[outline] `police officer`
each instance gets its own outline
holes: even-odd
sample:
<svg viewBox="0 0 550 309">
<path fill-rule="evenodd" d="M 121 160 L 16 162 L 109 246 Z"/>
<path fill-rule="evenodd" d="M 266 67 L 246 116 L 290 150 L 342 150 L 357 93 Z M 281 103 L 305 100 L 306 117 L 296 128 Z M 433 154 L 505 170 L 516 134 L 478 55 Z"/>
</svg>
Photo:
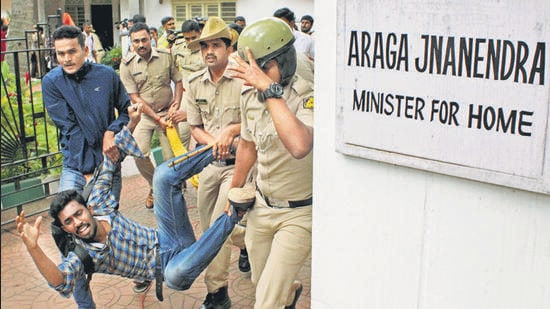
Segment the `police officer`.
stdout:
<svg viewBox="0 0 550 309">
<path fill-rule="evenodd" d="M 227 194 L 233 173 L 235 157 L 230 153 L 230 149 L 240 132 L 240 104 L 242 81 L 229 76 L 227 69 L 229 62 L 229 56 L 233 51 L 232 34 L 224 21 L 218 17 L 210 17 L 206 23 L 199 38 L 190 42 L 187 46 L 192 50 L 200 49 L 206 68 L 190 75 L 188 88 L 183 95 L 183 100 L 187 107 L 188 120 L 193 138 L 200 144 L 214 144 L 213 150 L 215 154 L 220 154 L 215 162 L 204 169 L 199 175 L 200 183 L 197 193 L 197 200 L 202 230 L 206 230 L 224 210 L 227 199 Z M 216 257 L 206 270 L 205 281 L 208 292 L 202 308 L 230 308 L 231 302 L 227 293 L 228 283 L 228 271 L 232 244 L 244 247 L 244 227 L 236 226 L 230 239 L 228 239 Z"/>
<path fill-rule="evenodd" d="M 190 42 L 199 38 L 201 34 L 201 29 L 197 21 L 193 19 L 183 21 L 181 29 L 183 37 L 183 40 L 176 40 L 176 41 L 172 48 L 172 53 L 175 58 L 176 65 L 182 74 L 184 89 L 188 89 L 188 79 L 191 74 L 205 68 L 205 66 L 200 49 L 190 50 L 187 45 Z M 180 138 L 186 148 L 189 148 L 190 140 L 190 129 L 187 120 L 186 104 L 181 104 L 180 110 L 173 115 L 172 120 L 177 124 Z"/>
<path fill-rule="evenodd" d="M 256 285 L 255 308 L 294 308 L 302 290 L 302 284 L 295 278 L 311 251 L 313 113 L 313 85 L 296 74 L 296 54 L 293 35 L 289 26 L 280 19 L 273 17 L 259 20 L 247 26 L 240 35 L 238 43 L 239 49 L 235 61 L 239 64 L 231 69 L 233 77 L 242 79 L 245 83 L 242 94 L 241 135 L 236 154 L 237 160 L 230 195 L 236 190 L 243 190 L 248 171 L 257 161 L 255 203 L 249 211 L 245 241 L 249 253 L 252 275 L 252 282 Z"/>
<path fill-rule="evenodd" d="M 135 23 L 130 30 L 131 41 L 134 51 L 125 58 L 120 68 L 121 79 L 134 103 L 143 103 L 143 115 L 133 134 L 145 158 L 135 158 L 136 165 L 141 174 L 152 187 L 154 167 L 149 157 L 153 132 L 157 132 L 161 146 L 164 160 L 172 158 L 173 154 L 165 132 L 168 117 L 179 109 L 183 90 L 181 73 L 177 69 L 169 50 L 152 48 L 148 25 L 142 23 Z M 146 201 L 146 208 L 152 208 L 154 204 L 153 193 L 151 189 Z M 171 82 L 175 82 L 175 91 L 172 93 Z"/>
</svg>

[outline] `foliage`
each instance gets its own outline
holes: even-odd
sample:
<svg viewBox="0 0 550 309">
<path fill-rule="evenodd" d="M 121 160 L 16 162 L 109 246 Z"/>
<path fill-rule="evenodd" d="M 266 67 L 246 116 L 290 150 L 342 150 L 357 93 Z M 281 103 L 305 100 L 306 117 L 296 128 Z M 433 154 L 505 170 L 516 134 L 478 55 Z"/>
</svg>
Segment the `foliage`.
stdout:
<svg viewBox="0 0 550 309">
<path fill-rule="evenodd" d="M 62 157 L 58 152 L 57 129 L 49 117 L 34 117 L 38 113 L 44 112 L 44 108 L 40 88 L 40 81 L 33 81 L 29 80 L 29 84 L 25 84 L 25 78 L 21 78 L 21 92 L 22 104 L 20 108 L 17 99 L 17 91 L 15 81 L 15 75 L 9 71 L 9 67 L 6 62 L 2 62 L 2 76 L 0 84 L 2 94 L 1 98 L 2 118 L 2 166 L 1 175 L 2 179 L 20 176 L 27 174 L 39 174 L 52 173 L 59 174 Z M 26 136 L 30 141 L 22 145 L 20 134 L 23 129 Z M 22 113 L 23 125 L 20 124 L 20 113 Z M 30 84 L 34 88 L 31 95 Z M 15 164 L 12 162 L 20 162 Z"/>
<path fill-rule="evenodd" d="M 119 69 L 122 57 L 122 50 L 120 46 L 115 46 L 108 50 L 107 51 L 105 56 L 102 60 L 102 64 L 104 64 L 110 66 L 116 71 L 120 70 Z"/>
</svg>

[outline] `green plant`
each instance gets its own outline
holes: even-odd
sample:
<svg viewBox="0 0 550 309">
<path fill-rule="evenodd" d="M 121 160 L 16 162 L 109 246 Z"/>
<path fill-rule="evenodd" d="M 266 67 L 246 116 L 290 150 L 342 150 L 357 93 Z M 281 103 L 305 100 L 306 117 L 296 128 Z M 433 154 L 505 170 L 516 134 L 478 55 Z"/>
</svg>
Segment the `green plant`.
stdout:
<svg viewBox="0 0 550 309">
<path fill-rule="evenodd" d="M 115 70 L 118 71 L 119 69 L 122 57 L 122 50 L 120 46 L 115 46 L 107 51 L 105 56 L 102 60 L 102 64 L 104 64 L 110 66 Z"/>
</svg>

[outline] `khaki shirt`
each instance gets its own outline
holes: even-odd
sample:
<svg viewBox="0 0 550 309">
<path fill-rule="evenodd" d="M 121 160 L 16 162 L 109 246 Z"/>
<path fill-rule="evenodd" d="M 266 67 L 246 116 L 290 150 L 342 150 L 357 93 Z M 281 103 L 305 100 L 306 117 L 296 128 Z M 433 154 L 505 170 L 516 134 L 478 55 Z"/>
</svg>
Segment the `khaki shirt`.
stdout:
<svg viewBox="0 0 550 309">
<path fill-rule="evenodd" d="M 184 80 L 188 80 L 189 76 L 193 73 L 198 71 L 206 67 L 203 60 L 202 54 L 200 50 L 195 50 L 193 51 L 187 48 L 186 42 L 180 42 L 176 41 L 176 42 L 172 49 L 172 52 L 175 58 L 176 65 L 182 74 Z"/>
<path fill-rule="evenodd" d="M 204 125 L 204 129 L 214 137 L 218 137 L 222 129 L 230 124 L 241 123 L 240 101 L 243 82 L 239 79 L 231 78 L 227 69 L 222 77 L 216 85 L 212 82 L 208 68 L 202 70 L 191 75 L 189 79 L 189 88 L 183 93 L 182 106 L 184 103 L 187 107 L 188 124 L 197 126 Z"/>
<path fill-rule="evenodd" d="M 123 63 L 120 67 L 120 76 L 122 81 L 126 88 L 128 93 L 136 93 L 148 103 L 152 109 L 156 112 L 167 110 L 173 99 L 173 94 L 171 86 L 171 82 L 177 82 L 182 81 L 182 76 L 175 66 L 172 56 L 168 50 L 152 48 L 151 58 L 147 60 L 134 53 L 129 54 L 123 61 Z"/>
<path fill-rule="evenodd" d="M 241 138 L 255 143 L 257 151 L 257 185 L 263 194 L 275 199 L 296 201 L 306 199 L 312 196 L 312 163 L 313 153 L 311 152 L 305 157 L 301 159 L 295 159 L 287 150 L 279 138 L 266 104 L 258 101 L 258 92 L 253 88 L 246 86 L 243 90 L 242 107 Z M 291 83 L 285 87 L 283 96 L 291 112 L 307 126 L 313 127 L 313 85 L 296 74 Z"/>
</svg>

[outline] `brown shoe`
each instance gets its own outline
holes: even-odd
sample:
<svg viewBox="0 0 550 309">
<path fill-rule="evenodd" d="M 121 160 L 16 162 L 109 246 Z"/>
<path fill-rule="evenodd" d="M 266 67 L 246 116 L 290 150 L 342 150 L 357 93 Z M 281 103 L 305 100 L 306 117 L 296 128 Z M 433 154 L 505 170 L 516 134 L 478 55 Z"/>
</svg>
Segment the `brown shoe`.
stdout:
<svg viewBox="0 0 550 309">
<path fill-rule="evenodd" d="M 146 207 L 146 208 L 150 209 L 154 207 L 154 202 L 153 193 L 152 189 L 151 189 L 148 196 L 147 196 L 145 205 Z"/>
</svg>

